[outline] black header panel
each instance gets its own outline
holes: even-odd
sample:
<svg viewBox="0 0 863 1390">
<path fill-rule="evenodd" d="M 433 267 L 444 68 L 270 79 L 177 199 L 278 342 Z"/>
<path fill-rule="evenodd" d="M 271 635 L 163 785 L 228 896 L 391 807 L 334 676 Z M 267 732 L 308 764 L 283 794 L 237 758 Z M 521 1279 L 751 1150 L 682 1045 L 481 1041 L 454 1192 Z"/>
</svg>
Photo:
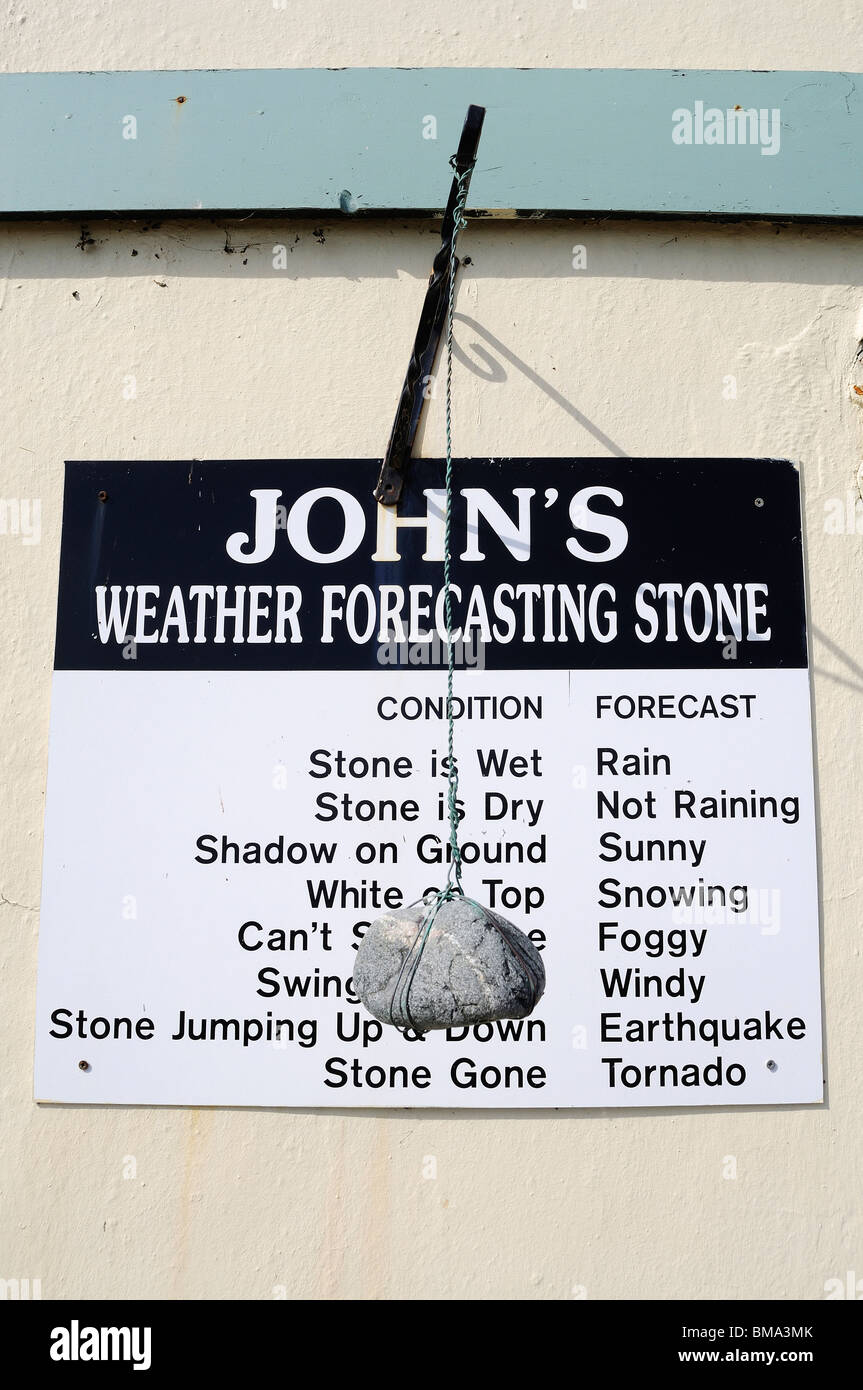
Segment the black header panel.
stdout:
<svg viewBox="0 0 863 1390">
<path fill-rule="evenodd" d="M 350 670 L 411 663 L 409 647 L 423 666 L 445 666 L 443 530 L 444 461 L 414 460 L 399 512 L 397 529 L 372 498 L 380 460 L 283 460 L 67 463 L 56 651 L 57 670 Z M 452 616 L 471 665 L 494 669 L 648 669 L 805 667 L 807 659 L 798 473 L 787 461 L 718 459 L 475 459 L 455 460 L 452 540 Z"/>
</svg>

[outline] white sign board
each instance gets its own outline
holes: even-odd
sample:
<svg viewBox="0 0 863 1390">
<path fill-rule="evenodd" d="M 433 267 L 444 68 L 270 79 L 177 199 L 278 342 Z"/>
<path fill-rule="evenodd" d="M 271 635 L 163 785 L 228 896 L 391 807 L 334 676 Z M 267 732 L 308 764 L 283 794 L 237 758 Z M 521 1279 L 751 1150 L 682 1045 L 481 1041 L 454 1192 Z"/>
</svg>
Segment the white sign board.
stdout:
<svg viewBox="0 0 863 1390">
<path fill-rule="evenodd" d="M 373 462 L 68 465 L 52 717 L 38 1000 L 36 1098 L 56 1102 L 276 1106 L 664 1106 L 810 1103 L 822 1099 L 818 910 L 809 697 L 797 472 L 778 461 L 465 460 L 456 464 L 454 618 L 461 628 L 455 684 L 465 889 L 530 933 L 543 953 L 548 988 L 532 1018 L 417 1036 L 380 1025 L 359 1005 L 350 983 L 357 944 L 378 910 L 411 901 L 446 878 L 446 655 L 442 627 L 442 464 L 417 460 L 398 520 L 375 507 Z"/>
</svg>

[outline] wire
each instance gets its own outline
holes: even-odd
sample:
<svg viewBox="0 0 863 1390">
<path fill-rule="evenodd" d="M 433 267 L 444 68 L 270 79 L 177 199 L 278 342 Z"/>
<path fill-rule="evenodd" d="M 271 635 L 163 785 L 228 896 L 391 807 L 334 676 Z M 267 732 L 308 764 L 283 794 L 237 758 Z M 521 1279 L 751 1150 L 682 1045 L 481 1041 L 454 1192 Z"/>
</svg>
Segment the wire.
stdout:
<svg viewBox="0 0 863 1390">
<path fill-rule="evenodd" d="M 445 617 L 448 649 L 447 708 L 448 732 L 448 802 L 451 857 L 446 883 L 440 894 L 440 901 L 449 900 L 463 891 L 461 884 L 462 861 L 458 840 L 458 767 L 454 752 L 453 684 L 455 661 L 454 643 L 452 639 L 451 542 L 453 491 L 452 440 L 452 386 L 453 330 L 457 260 L 456 249 L 459 231 L 466 225 L 464 211 L 473 164 L 458 173 L 458 188 L 454 211 L 453 229 L 450 252 L 448 309 L 446 339 L 446 473 L 445 477 L 446 497 L 444 552 Z"/>
<path fill-rule="evenodd" d="M 424 1029 L 415 1019 L 410 1008 L 411 991 L 429 936 L 442 904 L 459 896 L 485 919 L 486 924 L 497 930 L 509 948 L 530 1000 L 530 1013 L 541 993 L 541 981 L 533 965 L 521 947 L 513 928 L 501 918 L 465 895 L 461 884 L 462 860 L 458 839 L 458 767 L 454 752 L 453 682 L 455 663 L 451 603 L 451 546 L 453 486 L 452 441 L 452 388 L 453 324 L 457 262 L 456 247 L 458 233 L 466 224 L 464 212 L 472 165 L 459 173 L 449 265 L 449 293 L 446 338 L 446 495 L 444 557 L 445 615 L 448 649 L 447 701 L 448 757 L 447 761 L 450 862 L 446 883 L 442 889 L 431 893 L 423 900 L 425 908 L 413 942 L 405 957 L 390 1000 L 389 1021 L 399 1028 L 410 1027 L 421 1036 Z"/>
</svg>

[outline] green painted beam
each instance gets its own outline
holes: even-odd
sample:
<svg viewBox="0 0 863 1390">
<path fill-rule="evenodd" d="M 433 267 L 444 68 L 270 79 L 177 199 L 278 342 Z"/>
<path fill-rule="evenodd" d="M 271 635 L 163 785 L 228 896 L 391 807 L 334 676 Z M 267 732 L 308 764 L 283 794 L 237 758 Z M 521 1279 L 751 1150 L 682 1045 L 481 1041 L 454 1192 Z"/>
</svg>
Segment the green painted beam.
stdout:
<svg viewBox="0 0 863 1390">
<path fill-rule="evenodd" d="M 447 165 L 470 101 L 489 108 L 468 207 L 491 214 L 615 213 L 830 218 L 863 218 L 863 78 L 840 73 L 536 69 L 289 69 L 220 71 L 0 74 L 0 216 L 125 212 L 280 211 L 314 214 L 439 212 L 451 182 Z"/>
</svg>

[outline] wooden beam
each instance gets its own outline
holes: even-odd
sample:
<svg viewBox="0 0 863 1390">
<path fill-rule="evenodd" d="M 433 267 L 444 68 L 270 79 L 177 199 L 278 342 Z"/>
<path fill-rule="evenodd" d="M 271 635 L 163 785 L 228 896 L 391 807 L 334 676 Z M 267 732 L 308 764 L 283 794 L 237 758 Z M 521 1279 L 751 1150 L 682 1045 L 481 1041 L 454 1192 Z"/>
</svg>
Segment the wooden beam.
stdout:
<svg viewBox="0 0 863 1390">
<path fill-rule="evenodd" d="M 468 103 L 484 105 L 489 111 L 468 208 L 491 215 L 613 214 L 851 219 L 863 217 L 863 79 L 852 73 L 519 69 L 280 70 L 0 74 L 0 216 L 278 211 L 319 216 L 365 213 L 440 213 L 449 187 L 448 157 L 454 150 Z"/>
</svg>

